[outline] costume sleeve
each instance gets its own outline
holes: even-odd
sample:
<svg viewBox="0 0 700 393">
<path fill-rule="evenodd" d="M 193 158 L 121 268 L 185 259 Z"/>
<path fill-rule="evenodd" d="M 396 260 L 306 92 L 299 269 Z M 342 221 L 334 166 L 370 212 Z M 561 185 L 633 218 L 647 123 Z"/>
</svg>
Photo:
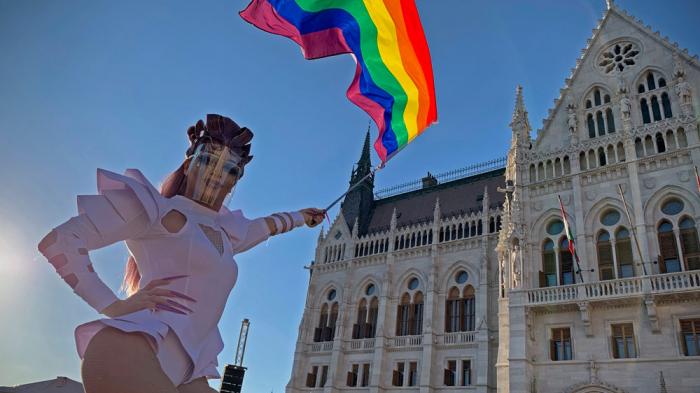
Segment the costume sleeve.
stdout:
<svg viewBox="0 0 700 393">
<path fill-rule="evenodd" d="M 87 252 L 123 240 L 139 237 L 147 232 L 158 215 L 156 202 L 146 186 L 120 175 L 104 171 L 98 171 L 98 187 L 99 195 L 78 195 L 78 208 L 79 214 L 53 229 L 38 245 L 39 250 L 74 292 L 100 313 L 108 306 L 118 299 L 114 293 L 96 274 Z"/>
<path fill-rule="evenodd" d="M 266 217 L 260 217 L 252 220 L 245 218 L 240 210 L 231 211 L 231 218 L 228 225 L 224 227 L 234 243 L 233 249 L 234 253 L 241 253 L 253 247 L 271 236 L 290 231 L 293 228 L 304 225 L 305 221 L 303 216 L 299 211 L 276 213 Z M 272 233 L 267 225 L 266 218 L 272 219 L 275 223 L 275 229 Z"/>
</svg>

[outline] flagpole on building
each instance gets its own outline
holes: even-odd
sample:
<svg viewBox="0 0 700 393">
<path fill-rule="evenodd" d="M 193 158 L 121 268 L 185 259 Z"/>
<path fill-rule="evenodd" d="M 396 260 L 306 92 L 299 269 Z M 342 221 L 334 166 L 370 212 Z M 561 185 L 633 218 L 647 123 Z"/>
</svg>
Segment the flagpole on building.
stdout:
<svg viewBox="0 0 700 393">
<path fill-rule="evenodd" d="M 569 243 L 569 250 L 572 255 L 572 257 L 576 264 L 577 272 L 579 276 L 581 283 L 584 283 L 582 272 L 580 265 L 580 260 L 576 251 L 575 245 L 573 237 L 573 233 L 570 229 L 569 223 L 567 218 L 568 214 L 564 210 L 562 201 L 560 195 L 557 195 L 558 199 L 560 203 L 560 207 L 563 221 L 564 221 L 565 228 L 567 239 Z M 575 277 L 574 280 L 575 283 Z"/>
<path fill-rule="evenodd" d="M 646 277 L 647 273 L 646 264 L 643 257 L 637 236 L 636 232 L 636 228 L 634 223 L 629 212 L 628 208 L 621 185 L 622 184 L 618 184 L 618 188 L 623 204 L 626 215 L 630 224 L 637 251 L 641 262 L 644 274 Z"/>
</svg>

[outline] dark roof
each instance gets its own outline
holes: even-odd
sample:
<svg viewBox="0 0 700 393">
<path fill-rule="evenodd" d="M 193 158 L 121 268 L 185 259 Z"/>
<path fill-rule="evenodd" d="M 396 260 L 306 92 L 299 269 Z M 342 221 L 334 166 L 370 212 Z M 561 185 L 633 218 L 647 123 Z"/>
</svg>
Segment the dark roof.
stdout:
<svg viewBox="0 0 700 393">
<path fill-rule="evenodd" d="M 499 169 L 426 188 L 374 201 L 367 234 L 389 229 L 393 208 L 397 209 L 397 227 L 400 227 L 421 222 L 432 221 L 436 198 L 440 198 L 440 208 L 442 217 L 448 217 L 462 213 L 478 212 L 482 210 L 482 200 L 485 186 L 488 191 L 490 207 L 500 207 L 505 199 L 503 193 L 497 191 L 497 187 L 505 185 L 505 168 Z"/>
</svg>

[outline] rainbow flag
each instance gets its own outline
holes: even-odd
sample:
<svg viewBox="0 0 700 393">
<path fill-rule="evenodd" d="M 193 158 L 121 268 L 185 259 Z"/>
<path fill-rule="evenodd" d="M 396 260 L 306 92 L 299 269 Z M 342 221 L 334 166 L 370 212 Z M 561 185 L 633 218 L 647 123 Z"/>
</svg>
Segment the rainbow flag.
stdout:
<svg viewBox="0 0 700 393">
<path fill-rule="evenodd" d="M 346 53 L 353 54 L 357 64 L 355 76 L 347 92 L 347 98 L 369 114 L 377 125 L 379 134 L 374 146 L 383 164 L 437 120 L 436 102 L 430 54 L 415 4 L 413 0 L 254 0 L 240 14 L 243 19 L 265 31 L 290 38 L 300 46 L 306 59 L 314 59 Z"/>
</svg>

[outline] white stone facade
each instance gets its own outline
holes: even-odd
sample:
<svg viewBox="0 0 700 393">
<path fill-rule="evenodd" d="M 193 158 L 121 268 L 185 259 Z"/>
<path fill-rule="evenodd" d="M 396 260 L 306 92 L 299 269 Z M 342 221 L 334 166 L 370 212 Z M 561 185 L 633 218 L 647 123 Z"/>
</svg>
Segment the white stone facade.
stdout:
<svg viewBox="0 0 700 393">
<path fill-rule="evenodd" d="M 579 392 L 700 392 L 700 357 L 687 348 L 687 326 L 700 326 L 700 249 L 694 248 L 700 223 L 700 193 L 693 168 L 700 163 L 698 116 L 700 112 L 700 62 L 614 5 L 612 1 L 534 141 L 530 139 L 530 125 L 519 88 L 511 126 L 513 135 L 500 196 L 505 201 L 494 208 L 495 196 L 484 190 L 481 210 L 446 217 L 435 202 L 433 219 L 401 227 L 395 210 L 385 230 L 362 235 L 340 215 L 319 239 L 287 392 Z M 454 286 L 465 304 L 473 304 L 466 324 L 448 333 L 448 298 Z M 580 273 L 566 246 L 558 196 L 568 214 L 580 264 Z M 402 327 L 401 304 L 404 298 L 423 306 L 408 306 L 407 325 L 421 321 L 421 327 Z M 369 323 L 366 335 L 358 329 L 358 313 Z M 462 386 L 462 363 L 469 364 L 468 383 Z M 326 325 L 337 315 L 334 331 L 315 328 Z M 467 230 L 481 221 L 481 233 Z M 403 379 L 398 381 L 399 363 L 404 364 Z M 626 209 L 617 190 L 623 190 Z"/>
</svg>

